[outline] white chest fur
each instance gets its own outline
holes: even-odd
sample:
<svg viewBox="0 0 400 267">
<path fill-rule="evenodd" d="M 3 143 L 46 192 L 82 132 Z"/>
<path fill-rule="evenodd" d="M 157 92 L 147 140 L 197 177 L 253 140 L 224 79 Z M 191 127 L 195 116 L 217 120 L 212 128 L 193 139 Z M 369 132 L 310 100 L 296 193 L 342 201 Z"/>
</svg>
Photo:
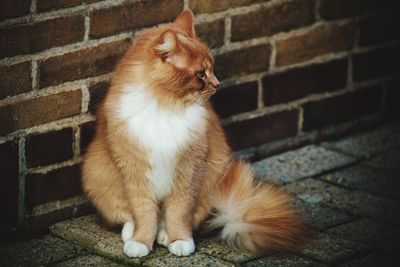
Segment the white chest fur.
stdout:
<svg viewBox="0 0 400 267">
<path fill-rule="evenodd" d="M 149 180 L 152 187 L 154 197 L 159 200 L 163 200 L 173 187 L 173 179 L 175 172 L 177 151 L 184 149 L 195 133 L 200 131 L 204 131 L 205 123 L 206 111 L 204 107 L 198 104 L 194 104 L 190 106 L 178 113 L 162 107 L 161 108 L 154 96 L 142 85 L 126 87 L 126 94 L 121 97 L 119 110 L 118 114 L 120 118 L 128 121 L 129 133 L 135 140 L 149 152 L 149 157 L 150 169 L 146 175 Z"/>
</svg>

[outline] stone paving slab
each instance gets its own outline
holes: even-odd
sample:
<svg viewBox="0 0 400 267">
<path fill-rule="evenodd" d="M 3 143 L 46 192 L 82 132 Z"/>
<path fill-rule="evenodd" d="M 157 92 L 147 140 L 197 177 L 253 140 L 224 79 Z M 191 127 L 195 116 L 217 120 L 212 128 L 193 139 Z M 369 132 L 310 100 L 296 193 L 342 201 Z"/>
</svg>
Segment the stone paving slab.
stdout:
<svg viewBox="0 0 400 267">
<path fill-rule="evenodd" d="M 236 265 L 224 261 L 210 256 L 198 253 L 196 253 L 188 257 L 178 257 L 171 254 L 161 257 L 150 259 L 144 262 L 143 266 L 154 267 L 169 267 L 176 266 L 187 267 L 191 266 L 206 267 L 231 267 Z"/>
<path fill-rule="evenodd" d="M 345 224 L 329 229 L 326 233 L 333 236 L 345 239 L 350 240 L 357 243 L 361 243 L 371 248 L 376 248 L 382 251 L 385 251 L 394 254 L 400 254 L 400 228 L 398 227 L 391 226 L 376 222 L 369 219 L 362 219 L 356 221 Z"/>
<path fill-rule="evenodd" d="M 366 162 L 366 164 L 386 172 L 394 175 L 393 178 L 395 178 L 400 179 L 400 149 L 394 149 Z"/>
<path fill-rule="evenodd" d="M 347 154 L 359 157 L 366 158 L 373 156 L 393 148 L 396 147 L 400 147 L 400 124 L 392 124 L 394 125 L 385 126 L 375 129 L 371 131 L 365 132 L 341 139 L 337 141 L 325 142 L 321 145 L 328 148 L 332 148 L 336 150 L 344 152 Z"/>
<path fill-rule="evenodd" d="M 320 234 L 310 242 L 306 244 L 305 248 L 302 250 L 301 254 L 311 259 L 326 263 L 333 263 L 350 257 L 368 249 L 368 246 L 361 243 L 357 243 L 352 241 L 339 238 L 335 237 L 325 234 Z"/>
<path fill-rule="evenodd" d="M 249 262 L 243 265 L 245 267 L 323 267 L 328 266 L 314 261 L 296 256 L 280 257 L 274 256 L 270 256 L 268 257 L 263 258 L 253 261 Z"/>
<path fill-rule="evenodd" d="M 351 189 L 357 189 L 377 194 L 383 196 L 392 198 L 400 200 L 399 187 L 400 189 L 400 177 L 396 177 L 392 175 L 388 175 L 382 172 L 369 167 L 364 165 L 358 165 L 353 167 L 345 169 L 340 170 L 336 172 L 325 175 L 319 178 L 322 180 L 342 186 Z M 400 162 L 400 158 L 399 160 L 396 162 Z"/>
<path fill-rule="evenodd" d="M 340 210 L 353 215 L 370 217 L 390 223 L 396 224 L 400 223 L 400 216 L 399 212 L 400 208 L 400 203 L 386 198 L 376 196 L 360 191 L 354 191 L 338 187 L 315 179 L 310 178 L 305 180 L 293 183 L 285 186 L 284 189 L 306 202 L 313 204 L 317 204 L 318 203 L 331 208 Z"/>
<path fill-rule="evenodd" d="M 85 255 L 66 261 L 53 265 L 51 266 L 58 267 L 70 267 L 74 266 L 79 267 L 118 267 L 127 266 L 125 265 L 119 264 L 103 258 L 95 255 Z"/>
<path fill-rule="evenodd" d="M 289 183 L 300 179 L 317 175 L 332 169 L 345 166 L 355 162 L 355 158 L 329 150 L 323 147 L 312 145 L 299 149 L 275 156 L 257 162 L 253 164 L 253 170 L 257 173 L 257 177 L 262 180 L 279 184 Z"/>
<path fill-rule="evenodd" d="M 316 204 L 311 204 L 304 201 L 300 199 L 295 199 L 293 205 L 294 207 L 310 226 L 317 230 L 322 231 L 328 228 L 348 222 L 354 219 L 353 217 L 341 212 L 337 211 L 333 209 Z"/>
<path fill-rule="evenodd" d="M 200 240 L 197 248 L 198 252 L 212 256 L 229 262 L 237 263 L 241 263 L 247 261 L 252 260 L 258 257 L 248 252 L 242 251 L 238 251 L 233 249 L 222 243 L 215 240 Z"/>
<path fill-rule="evenodd" d="M 86 254 L 87 250 L 56 237 L 48 235 L 41 238 L 23 242 L 11 243 L 0 245 L 0 266 L 32 266 L 49 265 L 82 255 Z"/>
<path fill-rule="evenodd" d="M 351 261 L 349 262 L 338 265 L 337 267 L 398 267 L 399 265 L 399 258 L 395 256 L 387 254 L 382 254 L 374 253 Z"/>
<path fill-rule="evenodd" d="M 55 234 L 65 239 L 89 249 L 102 256 L 124 263 L 137 265 L 145 261 L 146 259 L 166 254 L 167 250 L 163 248 L 155 248 L 155 250 L 146 257 L 140 258 L 130 258 L 123 254 L 123 244 L 119 233 L 117 232 L 110 231 L 102 227 L 97 216 L 95 215 L 90 215 L 88 216 L 82 217 L 58 223 L 51 227 L 51 231 Z"/>
</svg>

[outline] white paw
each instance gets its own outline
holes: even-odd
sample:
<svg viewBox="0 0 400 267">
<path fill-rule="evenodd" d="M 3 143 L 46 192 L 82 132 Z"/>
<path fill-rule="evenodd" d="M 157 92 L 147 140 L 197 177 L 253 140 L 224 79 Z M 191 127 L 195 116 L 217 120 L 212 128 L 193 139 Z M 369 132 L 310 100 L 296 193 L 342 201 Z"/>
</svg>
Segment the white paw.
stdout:
<svg viewBox="0 0 400 267">
<path fill-rule="evenodd" d="M 166 230 L 164 229 L 160 229 L 157 234 L 157 243 L 160 245 L 167 247 L 169 245 L 170 241 L 169 236 Z"/>
<path fill-rule="evenodd" d="M 173 254 L 177 256 L 187 256 L 193 253 L 195 249 L 195 247 L 193 239 L 188 239 L 190 240 L 177 240 L 169 244 L 168 247 L 169 251 Z"/>
<path fill-rule="evenodd" d="M 121 236 L 122 240 L 124 243 L 131 239 L 132 239 L 134 231 L 134 223 L 130 221 L 129 221 L 124 224 L 124 225 L 121 232 Z"/>
<path fill-rule="evenodd" d="M 129 257 L 142 257 L 148 255 L 149 253 L 150 252 L 148 247 L 144 244 L 134 240 L 129 240 L 124 243 L 123 252 Z"/>
</svg>

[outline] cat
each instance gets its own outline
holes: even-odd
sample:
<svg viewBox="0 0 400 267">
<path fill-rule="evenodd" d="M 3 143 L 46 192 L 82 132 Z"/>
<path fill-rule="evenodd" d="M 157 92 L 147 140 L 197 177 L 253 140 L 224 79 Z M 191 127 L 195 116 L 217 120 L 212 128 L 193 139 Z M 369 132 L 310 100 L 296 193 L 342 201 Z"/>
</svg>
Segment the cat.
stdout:
<svg viewBox="0 0 400 267">
<path fill-rule="evenodd" d="M 219 89 L 219 82 L 213 71 L 214 60 L 206 45 L 197 39 L 194 27 L 194 16 L 190 10 L 184 10 L 173 23 L 144 31 L 136 40 L 117 65 L 112 78 L 110 89 L 97 114 L 96 134 L 85 155 L 82 170 L 82 182 L 84 191 L 103 219 L 109 224 L 122 226 L 123 252 L 130 257 L 142 257 L 149 254 L 155 241 L 164 246 L 175 256 L 188 256 L 196 250 L 192 232 L 204 224 L 209 229 L 222 229 L 220 235 L 230 246 L 250 251 L 257 254 L 273 251 L 292 251 L 308 233 L 307 226 L 290 206 L 288 196 L 275 186 L 256 182 L 248 164 L 234 158 L 233 153 L 228 145 L 219 119 L 208 100 Z M 213 216 L 205 222 L 209 215 Z"/>
</svg>

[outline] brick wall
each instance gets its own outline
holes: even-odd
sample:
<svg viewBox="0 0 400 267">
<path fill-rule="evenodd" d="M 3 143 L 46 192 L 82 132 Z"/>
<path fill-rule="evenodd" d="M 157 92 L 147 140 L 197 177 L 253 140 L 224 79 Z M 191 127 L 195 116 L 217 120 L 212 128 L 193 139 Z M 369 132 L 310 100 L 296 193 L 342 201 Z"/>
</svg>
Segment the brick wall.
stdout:
<svg viewBox="0 0 400 267">
<path fill-rule="evenodd" d="M 232 146 L 237 150 L 246 150 L 244 154 L 256 158 L 339 134 L 346 131 L 380 122 L 386 117 L 394 117 L 400 113 L 398 101 L 400 94 L 400 27 L 398 0 L 218 0 L 149 0 L 145 1 L 99 0 L 4 0 L 0 12 L 0 172 L 1 238 L 11 239 L 17 236 L 26 237 L 45 231 L 50 223 L 93 211 L 80 190 L 80 166 L 85 148 L 92 138 L 96 107 L 107 91 L 111 71 L 134 37 L 147 27 L 170 21 L 185 7 L 189 7 L 196 13 L 196 28 L 199 36 L 210 44 L 216 59 L 216 73 L 224 86 L 212 100 L 222 119 Z"/>
</svg>

